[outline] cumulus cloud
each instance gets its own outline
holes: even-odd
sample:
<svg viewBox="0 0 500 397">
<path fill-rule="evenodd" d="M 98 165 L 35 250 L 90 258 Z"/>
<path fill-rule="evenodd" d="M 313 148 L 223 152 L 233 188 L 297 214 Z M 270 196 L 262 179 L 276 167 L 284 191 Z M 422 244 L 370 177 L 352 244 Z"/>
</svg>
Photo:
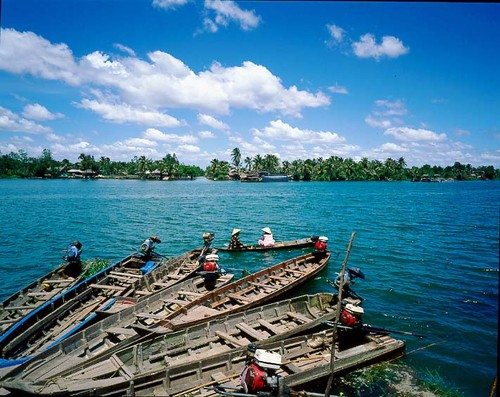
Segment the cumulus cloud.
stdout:
<svg viewBox="0 0 500 397">
<path fill-rule="evenodd" d="M 377 60 L 383 57 L 396 58 L 409 52 L 409 47 L 405 47 L 401 40 L 393 36 L 383 36 L 380 44 L 377 43 L 374 35 L 368 33 L 361 36 L 359 41 L 352 44 L 352 47 L 355 55 L 361 58 L 373 58 Z"/>
<path fill-rule="evenodd" d="M 11 73 L 20 74 L 31 74 L 35 76 L 51 80 L 60 80 L 72 85 L 78 85 L 81 81 L 79 74 L 78 65 L 75 60 L 71 51 L 66 44 L 52 44 L 47 40 L 31 32 L 19 32 L 13 29 L 5 29 L 1 28 L 1 34 L 2 42 L 0 46 L 0 69 Z"/>
<path fill-rule="evenodd" d="M 0 106 L 0 131 L 13 132 L 21 132 L 35 134 L 44 133 L 48 133 L 53 132 L 51 128 L 35 123 L 34 122 L 21 117 L 8 109 Z"/>
<path fill-rule="evenodd" d="M 225 131 L 229 130 L 229 126 L 225 123 L 220 121 L 209 115 L 203 114 L 198 114 L 197 118 L 200 124 L 209 126 L 216 129 Z"/>
<path fill-rule="evenodd" d="M 84 109 L 91 110 L 98 114 L 104 119 L 112 122 L 119 123 L 133 122 L 139 124 L 172 128 L 181 125 L 181 122 L 177 119 L 169 115 L 143 107 L 142 108 L 134 107 L 125 103 L 116 104 L 101 102 L 94 100 L 84 99 L 76 106 Z"/>
<path fill-rule="evenodd" d="M 315 108 L 329 105 L 331 99 L 321 92 L 314 93 L 299 90 L 296 86 L 284 87 L 279 77 L 271 73 L 266 67 L 247 61 L 239 66 L 223 67 L 215 61 L 209 69 L 196 73 L 180 60 L 165 52 L 155 51 L 148 54 L 148 60 L 131 57 L 113 59 L 110 55 L 96 51 L 76 60 L 67 46 L 63 44 L 54 45 L 33 33 L 20 33 L 11 29 L 3 29 L 0 50 L 0 69 L 13 73 L 28 73 L 43 78 L 60 80 L 70 84 L 83 84 L 111 91 L 119 99 L 118 103 L 126 103 L 136 110 L 143 106 L 149 109 L 183 108 L 218 114 L 228 114 L 231 108 L 241 108 L 255 110 L 261 112 L 279 112 L 287 116 L 301 117 L 301 110 L 308 107 Z M 88 106 L 92 106 L 112 119 L 119 118 L 110 110 L 106 110 L 97 103 L 85 102 Z"/>
<path fill-rule="evenodd" d="M 45 107 L 37 103 L 38 104 L 30 104 L 25 106 L 22 113 L 23 116 L 29 119 L 43 121 L 52 120 L 65 117 L 62 113 L 52 113 Z"/>
<path fill-rule="evenodd" d="M 178 146 L 178 150 L 183 153 L 198 153 L 201 151 L 199 147 L 194 145 L 183 144 Z"/>
<path fill-rule="evenodd" d="M 257 137 L 263 137 L 275 140 L 288 141 L 298 141 L 304 143 L 312 143 L 335 144 L 341 143 L 345 141 L 345 139 L 334 132 L 326 131 L 316 131 L 305 129 L 300 129 L 296 127 L 293 127 L 281 120 L 270 121 L 270 125 L 261 130 L 254 129 L 254 135 Z"/>
<path fill-rule="evenodd" d="M 409 142 L 418 141 L 429 141 L 438 142 L 447 139 L 447 135 L 443 133 L 439 134 L 435 132 L 425 129 L 417 129 L 406 127 L 391 127 L 384 132 L 385 135 L 389 135 L 393 136 L 397 140 Z"/>
<path fill-rule="evenodd" d="M 227 27 L 230 22 L 235 22 L 244 30 L 249 30 L 257 28 L 261 22 L 261 18 L 254 13 L 256 12 L 241 9 L 234 1 L 228 0 L 223 1 L 219 0 L 205 0 L 204 5 L 206 10 L 215 14 L 213 18 L 209 17 L 205 18 L 205 28 L 207 28 L 209 32 L 216 32 L 220 26 Z"/>
<path fill-rule="evenodd" d="M 198 139 L 192 135 L 167 134 L 166 134 L 156 129 L 152 128 L 148 128 L 147 130 L 143 132 L 143 138 L 154 141 L 159 141 L 171 143 L 187 144 L 191 144 L 196 143 Z"/>
</svg>

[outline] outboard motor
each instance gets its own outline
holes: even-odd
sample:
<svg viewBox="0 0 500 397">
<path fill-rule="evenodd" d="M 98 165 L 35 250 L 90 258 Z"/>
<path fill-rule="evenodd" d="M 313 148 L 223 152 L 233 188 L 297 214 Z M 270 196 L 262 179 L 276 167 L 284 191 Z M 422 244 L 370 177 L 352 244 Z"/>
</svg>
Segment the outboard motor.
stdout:
<svg viewBox="0 0 500 397">
<path fill-rule="evenodd" d="M 240 383 L 245 393 L 253 394 L 264 397 L 271 396 L 279 396 L 279 391 L 280 377 L 277 372 L 281 365 L 281 354 L 257 348 L 255 344 L 248 345 L 246 364 L 240 376 Z"/>
<path fill-rule="evenodd" d="M 327 246 L 328 238 L 325 236 L 319 236 L 316 242 L 315 243 L 315 249 L 320 252 L 324 252 L 327 250 Z"/>
<path fill-rule="evenodd" d="M 351 297 L 362 300 L 364 299 L 356 293 L 351 287 L 355 282 L 356 278 L 366 279 L 364 274 L 359 267 L 357 268 L 348 268 L 344 274 L 343 291 L 343 297 Z M 334 287 L 338 290 L 340 286 L 341 274 L 337 273 L 337 276 L 334 283 L 329 280 L 327 280 L 330 285 Z"/>
<path fill-rule="evenodd" d="M 358 326 L 362 324 L 362 315 L 364 314 L 364 310 L 362 307 L 354 305 L 349 303 L 345 305 L 342 309 L 341 313 L 340 318 L 342 324 L 348 327 L 353 327 Z"/>
</svg>

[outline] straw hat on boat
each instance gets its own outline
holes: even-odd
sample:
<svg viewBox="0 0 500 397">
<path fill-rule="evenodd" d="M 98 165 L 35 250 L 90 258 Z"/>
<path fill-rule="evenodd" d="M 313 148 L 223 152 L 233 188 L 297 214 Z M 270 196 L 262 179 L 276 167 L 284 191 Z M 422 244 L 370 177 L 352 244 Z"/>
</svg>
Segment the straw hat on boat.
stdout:
<svg viewBox="0 0 500 397">
<path fill-rule="evenodd" d="M 272 232 L 270 228 L 269 227 L 265 227 L 261 230 L 265 233 L 268 234 L 272 234 Z"/>
<path fill-rule="evenodd" d="M 232 233 L 232 237 L 233 236 L 237 234 L 242 230 L 238 229 L 234 228 L 236 229 L 233 229 Z"/>
</svg>

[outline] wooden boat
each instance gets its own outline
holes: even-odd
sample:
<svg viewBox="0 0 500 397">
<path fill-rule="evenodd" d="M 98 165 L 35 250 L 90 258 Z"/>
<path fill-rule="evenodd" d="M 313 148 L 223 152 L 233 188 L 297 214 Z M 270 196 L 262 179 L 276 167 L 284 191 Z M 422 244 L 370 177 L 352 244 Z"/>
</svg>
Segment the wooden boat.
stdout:
<svg viewBox="0 0 500 397">
<path fill-rule="evenodd" d="M 235 349 L 245 349 L 248 344 L 283 339 L 305 332 L 321 325 L 334 318 L 338 299 L 336 294 L 321 293 L 314 295 L 305 295 L 252 309 L 153 338 L 130 340 L 118 349 L 110 349 L 103 353 L 92 355 L 98 351 L 91 352 L 96 344 L 92 342 L 83 345 L 72 351 L 67 342 L 62 342 L 61 346 L 42 353 L 34 359 L 14 369 L 0 383 L 12 391 L 27 391 L 38 394 L 49 394 L 81 392 L 86 389 L 94 390 L 96 394 L 101 394 L 101 387 L 105 388 L 113 385 L 114 392 L 126 391 L 132 381 L 137 385 L 139 380 L 144 378 L 145 373 L 156 373 L 164 370 L 166 363 L 170 366 L 190 362 L 225 353 Z M 116 362 L 127 368 L 126 372 L 117 370 Z M 361 302 L 349 299 L 353 305 Z M 71 385 L 68 389 L 60 385 Z"/>
<path fill-rule="evenodd" d="M 0 310 L 0 334 L 4 332 L 18 321 L 31 312 L 56 296 L 70 288 L 81 280 L 81 278 L 68 277 L 64 275 L 64 267 L 60 266 L 53 270 L 16 292 L 1 303 Z"/>
<path fill-rule="evenodd" d="M 127 302 L 134 303 L 145 296 L 165 289 L 181 281 L 194 276 L 199 267 L 197 259 L 202 250 L 196 249 L 175 258 L 161 261 L 158 257 L 145 259 L 142 255 L 133 253 L 118 263 L 105 269 L 83 281 L 34 310 L 0 336 L 0 348 L 1 356 L 0 367 L 17 364 L 19 360 L 23 360 L 30 355 L 36 353 L 86 327 L 98 320 L 97 312 L 103 312 L 113 306 L 115 311 L 119 305 L 115 305 L 117 298 L 122 297 L 127 298 Z"/>
<path fill-rule="evenodd" d="M 166 305 L 158 312 L 152 313 L 137 314 L 140 325 L 134 328 L 140 330 L 160 332 L 165 332 L 165 329 L 175 330 L 200 323 L 212 319 L 251 308 L 276 299 L 286 293 L 303 284 L 314 277 L 326 267 L 332 254 L 327 251 L 322 253 L 313 252 L 290 259 L 254 273 L 211 292 L 200 298 L 194 300 L 185 305 L 178 302 L 167 302 L 173 305 L 169 309 Z"/>
<path fill-rule="evenodd" d="M 165 290 L 150 297 L 97 323 L 89 332 L 96 336 L 101 335 L 111 329 L 122 339 L 126 339 L 139 333 L 168 332 L 260 305 L 278 297 L 309 280 L 326 267 L 331 254 L 327 252 L 321 255 L 311 253 L 287 260 L 202 295 L 182 291 L 182 287 Z M 9 352 L 9 361 L 3 363 L 3 366 L 19 364 L 31 354 L 44 350 L 81 329 L 79 325 L 83 320 L 69 322 L 71 329 L 66 323 L 62 328 L 52 316 L 50 326 L 35 327 L 27 336 L 13 338 Z M 97 307 L 93 303 L 92 310 L 85 315 L 93 317 L 83 327 L 89 326 L 92 321 L 97 321 L 98 314 L 105 314 L 105 304 Z M 80 319 L 86 320 L 81 310 L 74 314 Z M 80 298 L 73 306 L 82 307 Z M 40 336 L 44 330 L 49 330 L 44 337 Z"/>
<path fill-rule="evenodd" d="M 265 251 L 274 250 L 295 249 L 313 247 L 316 241 L 312 238 L 305 238 L 301 239 L 280 242 L 276 242 L 274 246 L 268 247 L 257 245 L 248 245 L 244 247 L 238 248 L 231 248 L 225 247 L 217 248 L 217 250 L 222 251 L 234 252 L 249 251 Z"/>
<path fill-rule="evenodd" d="M 134 358 L 140 355 L 138 346 L 135 351 L 121 351 L 114 355 L 102 366 L 91 367 L 69 376 L 57 376 L 39 385 L 36 391 L 45 394 L 88 395 L 95 393 L 101 396 L 125 395 L 132 396 L 217 396 L 221 390 L 231 390 L 242 393 L 239 383 L 239 378 L 248 361 L 247 349 L 241 347 L 225 351 L 199 359 L 172 361 L 165 360 L 161 353 L 155 358 L 161 361 L 151 370 L 147 367 L 149 363 L 139 359 L 134 362 Z M 281 354 L 281 362 L 276 372 L 280 385 L 294 389 L 312 381 L 317 382 L 331 373 L 332 329 L 314 333 L 279 340 L 261 341 L 257 343 L 258 348 Z M 352 330 L 338 334 L 338 345 L 336 345 L 334 373 L 344 373 L 384 359 L 404 349 L 404 342 L 386 335 L 372 334 L 362 331 Z M 33 391 L 30 385 L 4 382 L 1 384 L 9 390 Z"/>
</svg>

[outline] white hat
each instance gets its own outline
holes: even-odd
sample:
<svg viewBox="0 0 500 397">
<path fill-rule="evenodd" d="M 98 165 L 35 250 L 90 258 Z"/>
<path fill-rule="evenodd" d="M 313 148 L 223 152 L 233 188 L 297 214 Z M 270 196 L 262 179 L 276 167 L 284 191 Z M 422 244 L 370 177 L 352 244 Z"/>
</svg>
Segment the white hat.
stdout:
<svg viewBox="0 0 500 397">
<path fill-rule="evenodd" d="M 324 242 L 328 242 L 328 237 L 324 236 L 320 236 L 319 238 L 318 236 L 318 240 Z"/>
<path fill-rule="evenodd" d="M 217 261 L 219 260 L 219 256 L 215 254 L 210 254 L 206 256 L 206 260 L 209 261 Z"/>
<path fill-rule="evenodd" d="M 272 234 L 271 229 L 269 227 L 265 227 L 261 230 L 265 233 L 268 234 Z"/>
<path fill-rule="evenodd" d="M 345 309 L 349 312 L 355 315 L 359 316 L 363 314 L 364 313 L 364 309 L 363 308 L 349 303 L 349 304 L 346 305 Z"/>
<path fill-rule="evenodd" d="M 241 230 L 239 229 L 235 229 L 237 228 L 233 229 L 232 234 L 232 236 L 239 233 Z"/>
</svg>

